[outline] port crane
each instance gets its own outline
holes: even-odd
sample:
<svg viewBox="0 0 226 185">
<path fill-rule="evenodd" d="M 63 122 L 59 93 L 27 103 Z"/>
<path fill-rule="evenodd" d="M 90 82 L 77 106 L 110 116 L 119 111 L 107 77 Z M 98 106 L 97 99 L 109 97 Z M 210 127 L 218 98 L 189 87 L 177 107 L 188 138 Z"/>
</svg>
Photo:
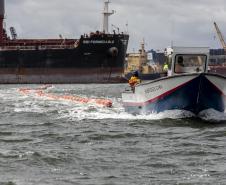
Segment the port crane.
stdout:
<svg viewBox="0 0 226 185">
<path fill-rule="evenodd" d="M 214 22 L 214 26 L 216 30 L 217 34 L 222 45 L 225 52 L 226 52 L 226 44 L 224 40 L 223 36 L 216 22 Z"/>
</svg>

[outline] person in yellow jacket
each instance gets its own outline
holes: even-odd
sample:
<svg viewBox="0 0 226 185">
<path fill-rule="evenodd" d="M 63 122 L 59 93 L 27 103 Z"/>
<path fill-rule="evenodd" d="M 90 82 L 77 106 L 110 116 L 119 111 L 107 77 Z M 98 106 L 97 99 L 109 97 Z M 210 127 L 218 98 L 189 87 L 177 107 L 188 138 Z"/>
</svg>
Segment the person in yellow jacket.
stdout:
<svg viewBox="0 0 226 185">
<path fill-rule="evenodd" d="M 165 72 L 167 72 L 169 67 L 168 68 L 168 64 L 166 63 L 164 63 L 163 70 Z"/>
<path fill-rule="evenodd" d="M 141 81 L 138 77 L 138 72 L 137 71 L 135 72 L 134 73 L 131 77 L 129 81 L 129 84 L 133 92 L 135 92 L 135 86 L 141 82 Z"/>
</svg>

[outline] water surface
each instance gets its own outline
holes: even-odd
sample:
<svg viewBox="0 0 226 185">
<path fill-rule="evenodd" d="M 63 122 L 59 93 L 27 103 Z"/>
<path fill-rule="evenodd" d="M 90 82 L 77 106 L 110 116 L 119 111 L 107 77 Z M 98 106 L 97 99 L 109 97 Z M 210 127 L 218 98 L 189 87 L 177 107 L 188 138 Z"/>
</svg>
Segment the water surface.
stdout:
<svg viewBox="0 0 226 185">
<path fill-rule="evenodd" d="M 203 112 L 198 118 L 188 112 L 176 110 L 156 114 L 135 116 L 125 113 L 121 103 L 121 93 L 127 85 L 123 84 L 89 85 L 54 85 L 43 91 L 58 95 L 72 95 L 97 98 L 107 98 L 113 100 L 113 108 L 107 108 L 92 104 L 81 104 L 66 100 L 49 98 L 32 93 L 24 94 L 19 91 L 20 88 L 38 88 L 40 85 L 0 85 L 0 185 L 57 185 L 72 185 L 76 184 L 89 185 L 116 185 L 179 184 L 226 184 L 226 148 L 226 113 L 221 113 L 211 110 Z"/>
</svg>

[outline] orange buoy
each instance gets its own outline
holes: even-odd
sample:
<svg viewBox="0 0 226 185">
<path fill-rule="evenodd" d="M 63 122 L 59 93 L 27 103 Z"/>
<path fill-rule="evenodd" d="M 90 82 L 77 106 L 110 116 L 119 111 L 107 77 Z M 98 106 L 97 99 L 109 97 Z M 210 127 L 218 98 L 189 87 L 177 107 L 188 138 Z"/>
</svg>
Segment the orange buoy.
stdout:
<svg viewBox="0 0 226 185">
<path fill-rule="evenodd" d="M 72 95 L 57 95 L 49 93 L 45 93 L 44 90 L 45 90 L 49 87 L 51 87 L 51 85 L 44 85 L 46 86 L 42 86 L 39 88 L 33 88 L 35 89 L 27 88 L 21 88 L 18 90 L 20 93 L 27 94 L 33 93 L 38 96 L 42 97 L 46 97 L 49 98 L 56 100 L 65 100 L 74 102 L 79 103 L 88 104 L 95 104 L 101 106 L 108 107 L 112 107 L 112 101 L 108 99 L 102 99 L 92 98 L 88 98 Z"/>
</svg>

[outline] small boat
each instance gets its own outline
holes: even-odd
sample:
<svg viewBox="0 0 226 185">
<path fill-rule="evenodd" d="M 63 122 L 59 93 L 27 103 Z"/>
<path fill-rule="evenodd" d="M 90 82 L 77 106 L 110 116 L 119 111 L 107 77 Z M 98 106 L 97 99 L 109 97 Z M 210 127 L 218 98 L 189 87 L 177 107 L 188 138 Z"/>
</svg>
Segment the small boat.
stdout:
<svg viewBox="0 0 226 185">
<path fill-rule="evenodd" d="M 205 47 L 172 47 L 170 52 L 166 52 L 169 66 L 168 76 L 136 85 L 135 90 L 126 89 L 122 94 L 122 99 L 123 105 L 126 111 L 133 114 L 143 114 L 156 113 L 164 111 L 177 109 L 190 111 L 197 115 L 200 112 L 207 109 L 214 109 L 221 112 L 225 112 L 226 100 L 226 77 L 219 74 L 209 73 L 208 70 L 209 48 Z"/>
</svg>

